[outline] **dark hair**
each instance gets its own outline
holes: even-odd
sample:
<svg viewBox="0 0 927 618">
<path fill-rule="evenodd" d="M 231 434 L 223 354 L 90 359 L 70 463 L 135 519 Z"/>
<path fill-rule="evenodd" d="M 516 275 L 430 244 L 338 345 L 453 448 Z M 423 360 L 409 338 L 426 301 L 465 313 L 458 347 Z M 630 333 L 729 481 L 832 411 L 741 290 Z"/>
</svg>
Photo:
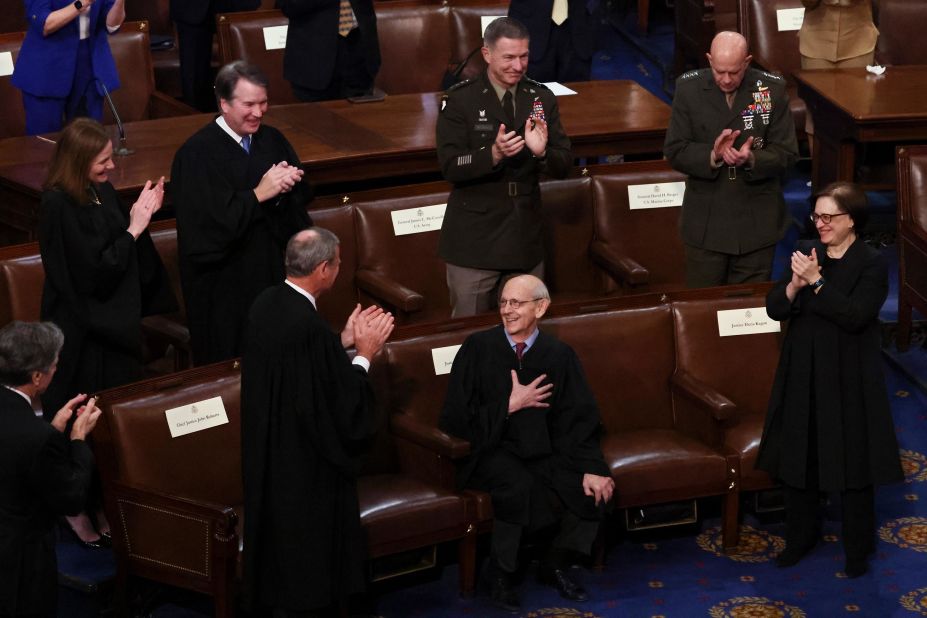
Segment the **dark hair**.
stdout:
<svg viewBox="0 0 927 618">
<path fill-rule="evenodd" d="M 529 32 L 526 26 L 516 19 L 509 17 L 500 17 L 491 22 L 486 28 L 484 35 L 484 47 L 492 48 L 500 38 L 506 38 L 518 40 L 529 39 L 530 37 Z"/>
<path fill-rule="evenodd" d="M 854 224 L 854 228 L 857 234 L 861 233 L 869 219 L 868 201 L 865 192 L 856 184 L 844 181 L 838 181 L 830 184 L 812 196 L 812 211 L 818 199 L 825 197 L 829 197 L 834 200 L 839 210 L 849 215 Z"/>
<path fill-rule="evenodd" d="M 340 241 L 335 234 L 326 229 L 318 227 L 311 227 L 296 234 L 288 241 L 285 254 L 285 270 L 287 276 L 301 277 L 310 275 L 320 264 L 334 259 Z"/>
<path fill-rule="evenodd" d="M 30 382 L 34 371 L 46 373 L 51 369 L 63 345 L 64 339 L 63 332 L 52 322 L 30 322 L 14 321 L 0 329 L 0 384 L 7 386 L 20 386 Z"/>
<path fill-rule="evenodd" d="M 257 66 L 242 60 L 224 65 L 217 73 L 214 84 L 214 88 L 217 106 L 220 100 L 230 101 L 233 97 L 235 88 L 240 79 L 244 79 L 251 83 L 267 89 L 268 85 L 268 79 L 261 69 Z"/>
<path fill-rule="evenodd" d="M 90 118 L 82 117 L 73 120 L 61 132 L 49 165 L 47 178 L 44 186 L 46 190 L 57 189 L 67 193 L 77 204 L 86 204 L 89 198 L 88 189 L 90 185 L 89 173 L 94 160 L 110 141 L 109 135 L 100 123 Z"/>
</svg>

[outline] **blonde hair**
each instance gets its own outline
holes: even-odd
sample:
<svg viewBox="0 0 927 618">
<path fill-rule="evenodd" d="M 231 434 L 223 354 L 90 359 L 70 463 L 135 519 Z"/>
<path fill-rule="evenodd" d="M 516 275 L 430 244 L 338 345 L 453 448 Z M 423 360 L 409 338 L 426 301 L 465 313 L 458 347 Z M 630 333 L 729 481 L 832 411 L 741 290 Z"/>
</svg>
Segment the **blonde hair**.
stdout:
<svg viewBox="0 0 927 618">
<path fill-rule="evenodd" d="M 89 174 L 94 160 L 110 140 L 109 135 L 101 124 L 95 120 L 81 117 L 74 120 L 67 125 L 61 133 L 50 163 L 44 190 L 57 189 L 67 193 L 77 204 L 83 204 L 88 200 Z"/>
</svg>

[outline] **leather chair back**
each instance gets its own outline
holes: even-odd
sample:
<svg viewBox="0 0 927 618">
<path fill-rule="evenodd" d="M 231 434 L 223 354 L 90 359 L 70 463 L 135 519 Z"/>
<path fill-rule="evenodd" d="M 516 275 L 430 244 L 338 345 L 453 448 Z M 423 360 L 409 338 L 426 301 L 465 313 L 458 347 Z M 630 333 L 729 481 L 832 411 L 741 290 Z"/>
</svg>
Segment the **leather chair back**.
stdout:
<svg viewBox="0 0 927 618">
<path fill-rule="evenodd" d="M 111 93 L 115 105 L 123 122 L 130 122 L 151 118 L 151 97 L 155 90 L 154 76 L 147 20 L 136 22 L 125 22 L 117 33 L 109 37 L 110 46 L 116 65 L 120 81 L 120 87 Z M 104 100 L 104 124 L 113 124 L 114 120 L 108 106 Z"/>
<path fill-rule="evenodd" d="M 451 3 L 451 40 L 454 46 L 451 50 L 451 62 L 455 65 L 465 60 L 470 53 L 482 46 L 482 39 L 481 18 L 485 16 L 507 16 L 509 2 L 505 0 L 456 0 Z M 472 57 L 461 75 L 461 79 L 469 79 L 479 74 L 487 66 L 478 50 Z"/>
<path fill-rule="evenodd" d="M 0 138 L 13 137 L 25 135 L 25 118 L 23 101 L 21 91 L 11 84 L 11 76 L 0 76 L 0 109 L 4 110 L 0 116 Z M 10 53 L 15 66 L 25 34 L 24 32 L 9 32 L 0 36 L 0 54 Z M 22 7 L 22 2 L 11 2 L 10 4 Z"/>
<path fill-rule="evenodd" d="M 686 181 L 684 175 L 671 169 L 665 161 L 621 164 L 614 173 L 596 173 L 592 178 L 592 187 L 595 222 L 595 238 L 631 257 L 649 271 L 650 275 L 647 290 L 681 289 L 685 285 L 684 247 L 678 232 L 681 207 L 669 207 L 631 210 L 629 206 L 628 186 Z"/>
<path fill-rule="evenodd" d="M 927 29 L 927 4 L 918 0 L 877 0 L 877 16 L 879 35 L 877 46 L 878 58 L 882 64 L 897 65 L 915 64 L 920 65 L 927 64 L 927 55 L 921 45 L 915 43 Z"/>
<path fill-rule="evenodd" d="M 224 65 L 237 60 L 245 60 L 258 66 L 264 73 L 269 81 L 268 86 L 269 97 L 273 104 L 297 103 L 290 84 L 283 78 L 283 63 L 284 49 L 266 50 L 263 31 L 267 27 L 288 25 L 288 20 L 280 10 L 267 11 L 253 11 L 221 14 L 217 16 L 217 32 L 219 44 L 220 63 Z"/>
<path fill-rule="evenodd" d="M 25 31 L 28 26 L 25 15 L 25 3 L 20 1 L 6 2 L 2 12 L 0 10 L 0 33 L 12 33 Z"/>
<path fill-rule="evenodd" d="M 151 34 L 170 36 L 174 36 L 174 26 L 170 16 L 170 4 L 168 0 L 136 0 L 125 4 L 126 21 L 137 21 L 148 20 Z"/>
<path fill-rule="evenodd" d="M 446 203 L 448 194 L 445 190 L 430 193 L 391 198 L 367 202 L 358 202 L 354 204 L 357 234 L 358 268 L 360 272 L 371 271 L 423 296 L 421 309 L 414 311 L 404 311 L 396 317 L 404 323 L 423 322 L 449 318 L 450 314 L 449 294 L 447 289 L 445 263 L 438 255 L 438 243 L 440 234 L 438 230 L 397 236 L 394 232 L 392 213 L 396 211 Z M 365 291 L 361 283 L 359 294 L 362 304 L 383 303 L 385 299 L 374 296 Z M 395 312 L 402 307 L 387 307 Z"/>
<path fill-rule="evenodd" d="M 382 63 L 375 80 L 376 86 L 390 94 L 440 91 L 442 79 L 450 61 L 450 20 L 448 7 L 436 4 L 423 5 L 418 3 L 388 2 L 376 4 L 377 28 L 381 52 Z"/>
<path fill-rule="evenodd" d="M 315 226 L 327 229 L 335 234 L 340 239 L 340 249 L 341 265 L 339 275 L 332 288 L 323 295 L 319 301 L 319 311 L 334 329 L 340 330 L 358 301 L 355 285 L 354 274 L 358 267 L 358 250 L 354 223 L 353 208 L 348 205 L 309 210 Z"/>
<path fill-rule="evenodd" d="M 0 327 L 14 320 L 35 321 L 40 319 L 41 301 L 45 277 L 38 244 L 34 242 L 20 245 L 9 246 L 0 248 Z"/>
<path fill-rule="evenodd" d="M 176 219 L 153 221 L 149 227 L 150 235 L 169 277 L 172 290 L 178 303 L 178 314 L 183 322 L 185 322 L 185 305 L 183 298 L 179 267 L 179 260 L 177 244 Z"/>
<path fill-rule="evenodd" d="M 927 145 L 900 147 L 897 152 L 897 206 L 899 261 L 898 331 L 896 339 L 899 349 L 906 350 L 909 346 L 914 309 L 927 314 Z"/>
</svg>

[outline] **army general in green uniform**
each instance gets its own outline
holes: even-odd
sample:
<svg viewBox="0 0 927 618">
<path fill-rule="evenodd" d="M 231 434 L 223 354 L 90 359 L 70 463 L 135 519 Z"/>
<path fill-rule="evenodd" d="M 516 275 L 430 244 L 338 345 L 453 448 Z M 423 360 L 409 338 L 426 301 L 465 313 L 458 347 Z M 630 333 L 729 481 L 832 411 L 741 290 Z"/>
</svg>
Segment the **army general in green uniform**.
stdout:
<svg viewBox="0 0 927 618">
<path fill-rule="evenodd" d="M 677 81 L 670 124 L 666 135 L 664 153 L 673 168 L 688 175 L 680 225 L 682 238 L 686 248 L 686 278 L 689 288 L 769 280 L 776 246 L 788 228 L 789 220 L 782 192 L 782 180 L 797 158 L 797 143 L 784 80 L 779 76 L 750 68 L 746 40 L 736 32 L 721 32 L 714 38 L 708 58 L 711 68 L 685 73 Z"/>
<path fill-rule="evenodd" d="M 452 87 L 443 98 L 436 128 L 437 153 L 444 178 L 453 184 L 442 228 L 439 253 L 447 264 L 447 280 L 454 317 L 494 310 L 501 284 L 513 274 L 526 273 L 543 276 L 543 255 L 539 174 L 564 178 L 572 163 L 570 143 L 561 126 L 555 95 L 545 86 L 527 78 L 529 34 L 524 25 L 512 18 L 499 18 L 486 27 L 482 52 L 489 68 L 479 77 Z"/>
</svg>

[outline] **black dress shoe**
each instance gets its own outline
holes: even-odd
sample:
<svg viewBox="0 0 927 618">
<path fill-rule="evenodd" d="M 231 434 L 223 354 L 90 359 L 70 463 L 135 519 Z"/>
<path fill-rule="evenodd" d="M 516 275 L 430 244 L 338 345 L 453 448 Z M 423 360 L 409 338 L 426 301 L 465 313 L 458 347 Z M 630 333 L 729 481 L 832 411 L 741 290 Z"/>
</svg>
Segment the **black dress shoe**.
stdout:
<svg viewBox="0 0 927 618">
<path fill-rule="evenodd" d="M 560 569 L 549 567 L 540 567 L 538 574 L 538 579 L 541 584 L 553 587 L 557 589 L 561 597 L 571 601 L 581 602 L 588 600 L 588 595 L 583 587 L 569 576 L 566 571 Z"/>
<path fill-rule="evenodd" d="M 102 535 L 97 539 L 88 541 L 81 539 L 77 532 L 70 525 L 65 519 L 63 525 L 71 534 L 78 544 L 88 549 L 104 549 L 110 546 Z"/>
<path fill-rule="evenodd" d="M 847 578 L 853 579 L 862 576 L 868 572 L 868 564 L 866 558 L 854 559 L 852 560 L 848 559 L 845 564 L 844 572 Z"/>
<path fill-rule="evenodd" d="M 816 546 L 816 541 L 811 542 L 803 544 L 793 543 L 788 543 L 785 549 L 777 556 L 775 561 L 778 568 L 787 568 L 795 565 Z"/>
<path fill-rule="evenodd" d="M 521 609 L 521 605 L 510 575 L 500 570 L 493 568 L 489 575 L 490 597 L 493 605 L 502 610 L 511 613 L 519 613 Z"/>
</svg>

